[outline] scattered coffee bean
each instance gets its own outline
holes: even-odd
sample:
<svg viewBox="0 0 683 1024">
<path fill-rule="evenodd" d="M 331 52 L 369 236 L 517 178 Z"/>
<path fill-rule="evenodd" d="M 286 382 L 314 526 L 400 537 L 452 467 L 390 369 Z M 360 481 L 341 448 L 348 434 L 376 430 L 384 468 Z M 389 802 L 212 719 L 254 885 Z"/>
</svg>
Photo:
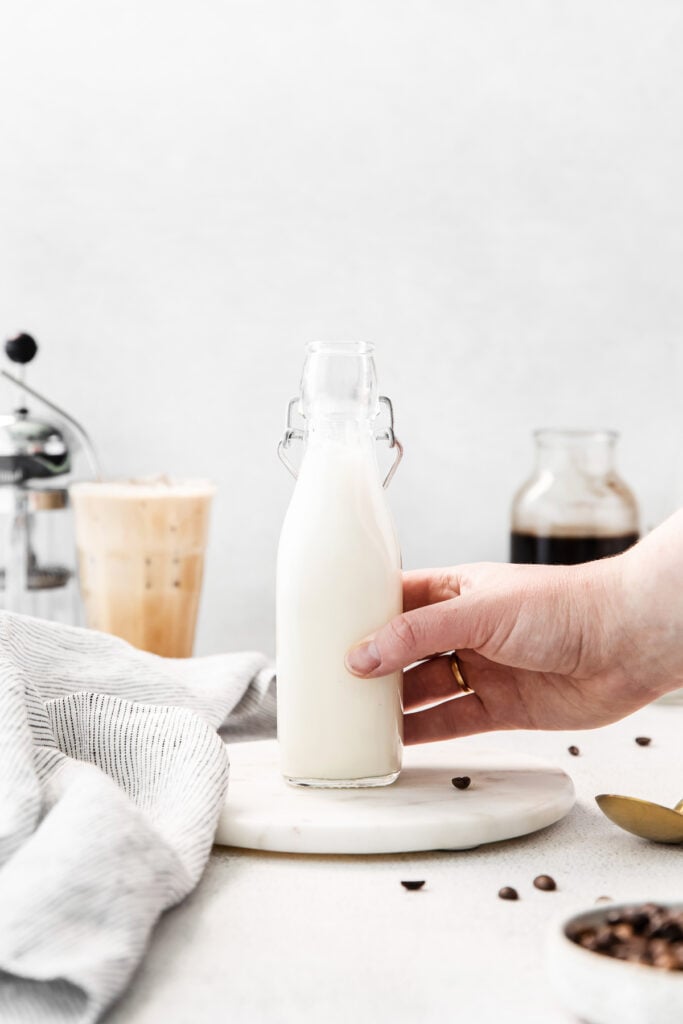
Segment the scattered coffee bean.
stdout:
<svg viewBox="0 0 683 1024">
<path fill-rule="evenodd" d="M 533 884 L 537 889 L 544 891 L 553 891 L 557 888 L 555 880 L 549 875 L 541 874 L 534 879 Z"/>
<path fill-rule="evenodd" d="M 580 752 L 579 748 L 574 745 L 572 745 L 568 747 L 568 752 L 573 756 L 579 756 Z"/>
<path fill-rule="evenodd" d="M 451 779 L 452 785 L 456 788 L 460 790 L 465 790 L 470 786 L 471 780 L 467 775 L 463 777 L 455 777 Z"/>
<path fill-rule="evenodd" d="M 424 886 L 425 882 L 424 880 L 412 881 L 414 880 L 404 880 L 406 881 L 401 881 L 401 885 L 407 890 L 419 890 Z"/>
<path fill-rule="evenodd" d="M 568 937 L 585 949 L 624 960 L 668 970 L 683 970 L 683 911 L 670 909 L 654 904 L 609 909 L 604 917 L 604 922 L 594 926 L 577 925 L 567 930 Z"/>
<path fill-rule="evenodd" d="M 651 742 L 651 737 L 640 736 L 635 738 L 635 742 L 640 746 L 648 746 Z"/>
<path fill-rule="evenodd" d="M 508 900 L 516 900 L 519 898 L 517 892 L 513 887 L 505 886 L 499 890 L 498 895 L 501 899 Z"/>
<path fill-rule="evenodd" d="M 596 904 L 608 903 L 612 903 L 612 898 L 608 896 L 604 895 L 598 897 L 595 901 Z"/>
</svg>

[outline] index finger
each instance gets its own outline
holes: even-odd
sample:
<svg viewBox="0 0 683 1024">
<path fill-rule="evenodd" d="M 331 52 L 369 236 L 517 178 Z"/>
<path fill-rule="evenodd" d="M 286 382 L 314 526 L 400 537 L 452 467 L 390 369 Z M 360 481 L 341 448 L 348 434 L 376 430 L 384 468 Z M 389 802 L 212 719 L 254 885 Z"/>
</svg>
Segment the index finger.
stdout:
<svg viewBox="0 0 683 1024">
<path fill-rule="evenodd" d="M 460 593 L 457 575 L 451 569 L 424 569 L 408 571 L 403 573 L 403 595 L 404 611 L 409 611 L 421 607 L 453 598 Z"/>
</svg>

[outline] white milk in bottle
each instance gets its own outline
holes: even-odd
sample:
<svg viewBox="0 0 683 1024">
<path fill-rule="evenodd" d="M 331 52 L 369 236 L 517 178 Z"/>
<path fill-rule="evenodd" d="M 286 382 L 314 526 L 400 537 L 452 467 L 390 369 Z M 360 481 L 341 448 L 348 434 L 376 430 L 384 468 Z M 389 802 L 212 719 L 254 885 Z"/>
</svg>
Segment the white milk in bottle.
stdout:
<svg viewBox="0 0 683 1024">
<path fill-rule="evenodd" d="M 377 679 L 358 679 L 345 668 L 345 651 L 399 613 L 402 608 L 400 550 L 376 462 L 374 424 L 380 408 L 371 345 L 360 343 L 315 343 L 309 346 L 303 374 L 299 410 L 305 421 L 305 452 L 280 538 L 277 575 L 277 677 L 278 733 L 283 774 L 290 783 L 321 787 L 369 787 L 389 784 L 397 778 L 401 767 L 402 741 L 401 672 Z M 283 443 L 288 446 L 292 436 L 289 432 Z"/>
</svg>

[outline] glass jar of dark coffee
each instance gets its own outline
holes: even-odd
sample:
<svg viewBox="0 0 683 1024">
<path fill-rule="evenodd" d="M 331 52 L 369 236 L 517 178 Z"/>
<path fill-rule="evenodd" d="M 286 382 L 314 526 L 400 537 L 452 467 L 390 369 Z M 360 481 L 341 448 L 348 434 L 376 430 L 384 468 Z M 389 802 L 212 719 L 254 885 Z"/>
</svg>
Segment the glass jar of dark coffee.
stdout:
<svg viewBox="0 0 683 1024">
<path fill-rule="evenodd" d="M 517 493 L 512 507 L 511 561 L 515 563 L 552 564 L 577 564 L 620 553 L 639 539 L 638 506 L 632 491 L 618 475 L 615 466 L 615 452 L 618 436 L 615 431 L 545 430 L 535 430 L 536 462 L 534 472 Z"/>
</svg>

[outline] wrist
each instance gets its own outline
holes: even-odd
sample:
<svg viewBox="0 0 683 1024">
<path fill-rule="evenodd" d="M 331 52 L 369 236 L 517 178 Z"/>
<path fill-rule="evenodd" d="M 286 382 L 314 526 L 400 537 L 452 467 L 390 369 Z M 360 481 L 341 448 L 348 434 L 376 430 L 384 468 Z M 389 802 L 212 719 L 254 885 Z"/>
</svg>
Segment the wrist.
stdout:
<svg viewBox="0 0 683 1024">
<path fill-rule="evenodd" d="M 639 650 L 635 660 L 644 679 L 655 698 L 683 686 L 683 512 L 679 512 L 654 530 L 637 545 L 617 558 L 610 560 L 619 563 L 620 579 L 620 593 L 624 630 L 630 634 L 630 650 Z"/>
</svg>

